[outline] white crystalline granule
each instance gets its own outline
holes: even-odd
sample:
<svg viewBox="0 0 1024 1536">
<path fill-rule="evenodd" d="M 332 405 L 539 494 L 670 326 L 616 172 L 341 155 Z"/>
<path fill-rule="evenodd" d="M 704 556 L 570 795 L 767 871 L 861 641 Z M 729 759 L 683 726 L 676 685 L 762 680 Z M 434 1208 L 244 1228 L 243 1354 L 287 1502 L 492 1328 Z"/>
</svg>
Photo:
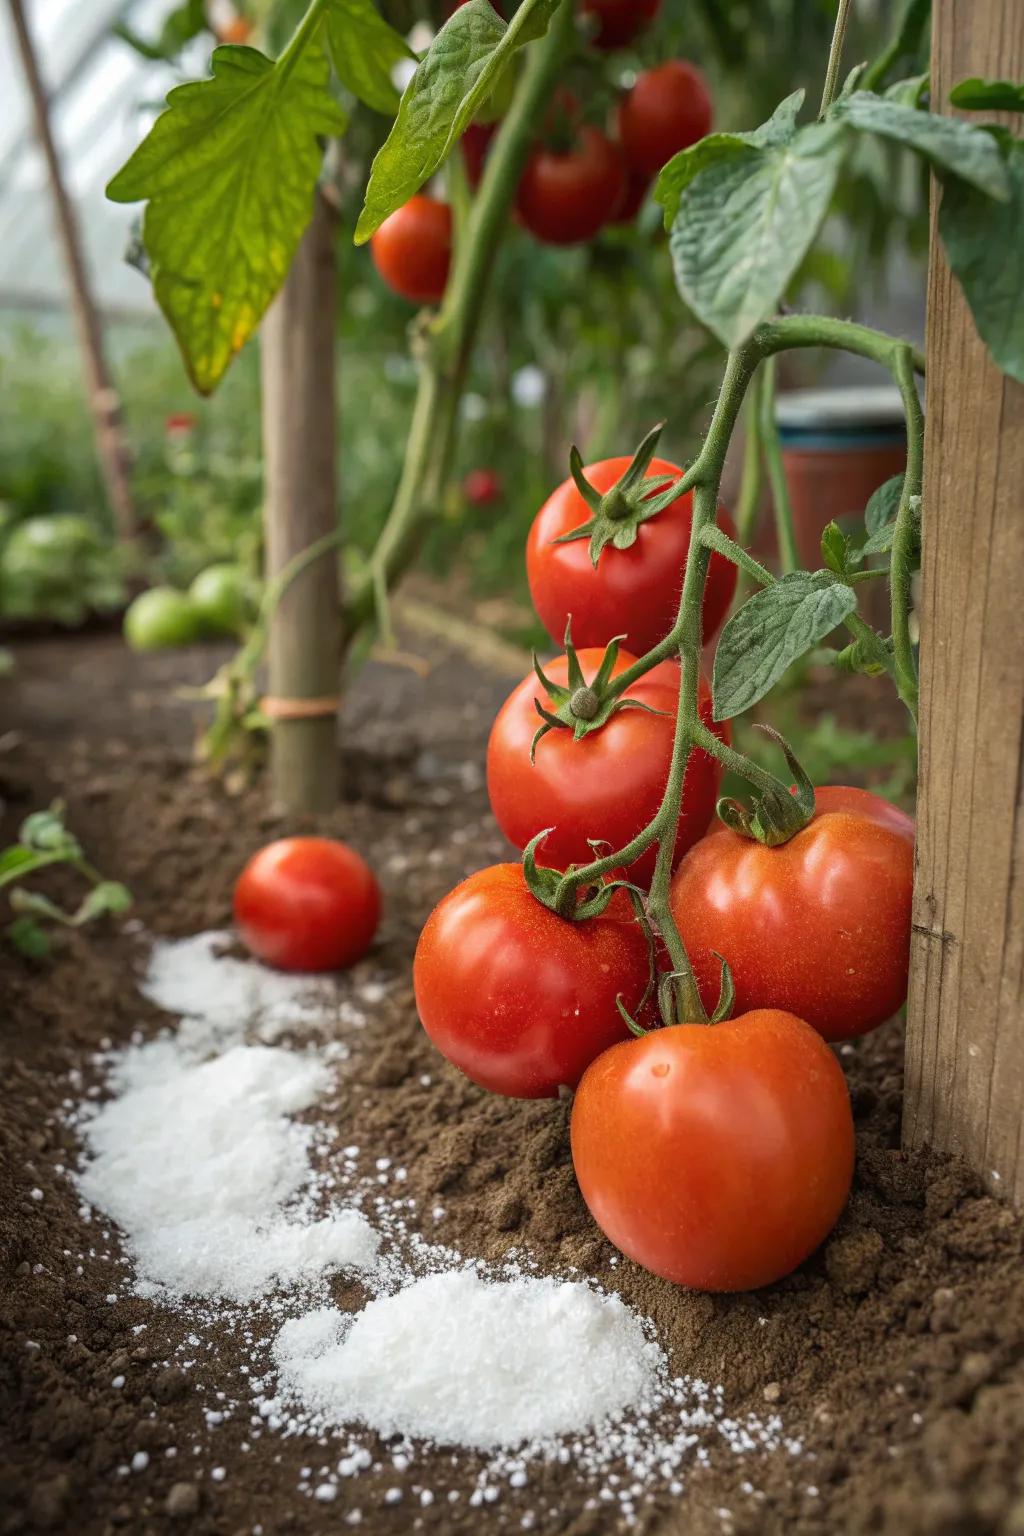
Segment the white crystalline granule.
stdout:
<svg viewBox="0 0 1024 1536">
<path fill-rule="evenodd" d="M 259 963 L 220 953 L 235 937 L 228 931 L 210 931 L 177 941 L 156 941 L 140 988 L 145 996 L 166 1011 L 223 1027 L 236 1027 L 246 1022 L 259 1022 L 263 1039 L 270 1039 L 292 1025 L 312 1022 L 337 1010 L 338 1000 L 335 984 L 330 978 L 278 972 Z"/>
<path fill-rule="evenodd" d="M 372 1268 L 380 1239 L 361 1214 L 348 1208 L 319 1219 L 308 1209 L 288 1214 L 281 1207 L 305 1190 L 310 1180 L 309 1150 L 314 1131 L 288 1117 L 314 1104 L 331 1083 L 331 1069 L 315 1056 L 271 1047 L 236 1045 L 212 1060 L 195 1059 L 199 1040 L 194 1032 L 186 1044 L 171 1036 L 128 1050 L 115 1060 L 110 1076 L 117 1095 L 81 1126 L 90 1157 L 78 1178 L 82 1195 L 123 1227 L 134 1260 L 140 1294 L 162 1289 L 173 1294 L 251 1300 L 273 1287 L 313 1280 L 328 1267 Z"/>
<path fill-rule="evenodd" d="M 513 1446 L 585 1429 L 617 1414 L 644 1397 L 665 1361 L 660 1348 L 646 1337 L 638 1318 L 616 1297 L 597 1294 L 583 1284 L 528 1277 L 507 1281 L 487 1280 L 470 1268 L 429 1275 L 368 1304 L 353 1322 L 329 1307 L 284 1325 L 273 1347 L 285 1399 L 296 1399 L 324 1425 L 358 1422 L 385 1435 L 399 1434 L 478 1449 Z"/>
</svg>

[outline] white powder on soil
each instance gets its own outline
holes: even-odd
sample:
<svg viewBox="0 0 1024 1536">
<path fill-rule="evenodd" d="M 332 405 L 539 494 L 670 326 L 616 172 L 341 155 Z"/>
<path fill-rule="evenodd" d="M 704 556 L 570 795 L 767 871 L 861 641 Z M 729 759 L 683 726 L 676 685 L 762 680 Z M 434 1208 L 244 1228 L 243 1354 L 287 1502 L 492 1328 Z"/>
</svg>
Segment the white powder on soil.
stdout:
<svg viewBox="0 0 1024 1536">
<path fill-rule="evenodd" d="M 123 1228 L 136 1265 L 138 1293 L 147 1294 L 160 1287 L 172 1294 L 250 1300 L 272 1287 L 311 1281 L 329 1267 L 371 1268 L 376 1258 L 380 1240 L 363 1215 L 347 1208 L 318 1219 L 307 1207 L 289 1213 L 284 1206 L 303 1194 L 310 1180 L 309 1151 L 314 1131 L 288 1118 L 314 1104 L 331 1084 L 331 1069 L 316 1056 L 271 1047 L 235 1045 L 211 1060 L 195 1060 L 199 1042 L 194 1029 L 179 1043 L 173 1036 L 132 1048 L 115 1059 L 110 1078 L 117 1094 L 81 1127 L 91 1157 L 78 1177 L 84 1199 L 110 1215 Z"/>
<path fill-rule="evenodd" d="M 664 1361 L 660 1347 L 647 1339 L 637 1318 L 617 1297 L 600 1295 L 583 1284 L 528 1277 L 504 1281 L 487 1280 L 471 1268 L 429 1275 L 369 1303 L 354 1321 L 329 1308 L 286 1323 L 274 1347 L 283 1390 L 295 1394 L 326 1426 L 357 1422 L 388 1436 L 398 1434 L 484 1450 L 585 1430 L 632 1404 L 646 1392 Z"/>
<path fill-rule="evenodd" d="M 269 1041 L 288 1028 L 318 1021 L 338 1010 L 338 994 L 335 982 L 329 977 L 282 972 L 223 952 L 235 941 L 231 931 L 214 930 L 181 940 L 155 941 L 140 989 L 151 1002 L 171 1013 L 205 1021 L 214 1026 L 235 1027 L 242 1018 L 258 1025 L 261 1038 Z"/>
</svg>

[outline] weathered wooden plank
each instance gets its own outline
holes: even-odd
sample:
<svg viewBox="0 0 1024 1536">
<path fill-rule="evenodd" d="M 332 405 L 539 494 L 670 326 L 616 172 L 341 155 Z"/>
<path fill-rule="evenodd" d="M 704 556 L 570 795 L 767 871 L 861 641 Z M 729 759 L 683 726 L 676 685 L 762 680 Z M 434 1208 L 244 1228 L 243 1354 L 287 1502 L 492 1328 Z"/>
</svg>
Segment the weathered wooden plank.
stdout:
<svg viewBox="0 0 1024 1536">
<path fill-rule="evenodd" d="M 963 1153 L 992 1187 L 1024 1202 L 1024 567 L 1024 388 L 1004 378 L 988 359 L 936 238 L 934 211 L 928 301 L 928 378 L 921 621 L 922 655 L 917 871 L 908 1012 L 904 1138 L 909 1142 Z M 941 107 L 954 83 L 969 76 L 1024 79 L 1024 5 L 1018 0 L 936 0 L 933 39 L 933 98 Z"/>
</svg>

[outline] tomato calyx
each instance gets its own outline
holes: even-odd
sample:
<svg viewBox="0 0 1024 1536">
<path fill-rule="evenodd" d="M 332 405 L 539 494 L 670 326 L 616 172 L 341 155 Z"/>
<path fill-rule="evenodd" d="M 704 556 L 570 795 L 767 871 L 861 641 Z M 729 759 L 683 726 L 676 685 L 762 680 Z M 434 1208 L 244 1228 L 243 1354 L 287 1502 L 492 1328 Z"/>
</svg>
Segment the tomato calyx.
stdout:
<svg viewBox="0 0 1024 1536">
<path fill-rule="evenodd" d="M 570 472 L 577 489 L 592 515 L 588 520 L 551 542 L 558 544 L 589 538 L 591 560 L 596 569 L 603 549 L 609 544 L 621 551 L 630 548 L 636 541 L 640 524 L 657 515 L 678 498 L 679 477 L 674 475 L 647 476 L 647 471 L 654 456 L 665 422 L 659 422 L 645 437 L 619 480 L 607 492 L 601 493 L 586 479 L 582 456 L 574 444 L 570 454 Z"/>
<path fill-rule="evenodd" d="M 585 678 L 571 636 L 571 615 L 566 626 L 564 645 L 568 666 L 568 687 L 553 683 L 546 675 L 535 653 L 533 663 L 538 680 L 546 691 L 552 707 L 544 706 L 538 698 L 534 698 L 534 706 L 542 722 L 531 741 L 530 764 L 535 762 L 536 749 L 541 739 L 555 729 L 570 729 L 577 741 L 590 732 L 600 729 L 619 711 L 637 709 L 654 714 L 665 714 L 640 700 L 619 696 L 609 690 L 622 636 L 613 638 L 607 646 L 598 671 L 589 682 Z"/>
<path fill-rule="evenodd" d="M 749 811 L 736 800 L 724 797 L 717 802 L 717 814 L 724 824 L 739 835 L 759 842 L 768 847 L 780 846 L 791 839 L 809 823 L 815 813 L 815 792 L 813 784 L 786 740 L 771 725 L 759 724 L 756 728 L 765 732 L 781 748 L 796 784 L 791 789 L 778 780 L 766 790 Z"/>
</svg>

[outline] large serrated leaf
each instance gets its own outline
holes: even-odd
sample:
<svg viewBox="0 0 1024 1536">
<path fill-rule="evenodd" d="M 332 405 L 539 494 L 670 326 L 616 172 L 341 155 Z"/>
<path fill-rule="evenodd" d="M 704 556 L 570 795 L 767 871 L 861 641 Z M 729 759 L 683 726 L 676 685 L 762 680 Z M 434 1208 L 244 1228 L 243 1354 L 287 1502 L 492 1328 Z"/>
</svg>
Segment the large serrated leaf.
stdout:
<svg viewBox="0 0 1024 1536">
<path fill-rule="evenodd" d="M 792 573 L 754 595 L 727 623 L 718 642 L 714 666 L 713 694 L 715 720 L 731 719 L 761 700 L 796 659 L 810 650 L 856 609 L 857 599 L 853 589 L 822 571 Z"/>
<path fill-rule="evenodd" d="M 827 211 L 843 160 L 845 136 L 840 126 L 824 124 L 800 128 L 788 142 L 761 149 L 746 146 L 699 173 L 683 192 L 669 242 L 679 292 L 702 322 L 731 349 L 743 343 L 758 324 L 774 313 L 789 283 L 814 240 Z"/>
<path fill-rule="evenodd" d="M 322 157 L 318 136 L 342 133 L 346 117 L 330 96 L 328 64 L 319 29 L 301 47 L 275 63 L 253 48 L 227 45 L 213 51 L 211 79 L 175 87 L 150 133 L 108 185 L 107 196 L 118 202 L 148 201 L 142 226 L 154 293 L 178 341 L 190 376 L 200 393 L 210 394 L 281 286 L 312 213 L 314 191 Z"/>
<path fill-rule="evenodd" d="M 392 69 L 399 60 L 415 57 L 404 38 L 381 17 L 371 0 L 330 0 L 326 16 L 328 43 L 335 70 L 341 83 L 359 99 L 376 110 L 391 114 L 398 108 L 399 94 L 392 80 Z"/>
<path fill-rule="evenodd" d="M 939 174 L 951 174 L 994 198 L 1005 200 L 1009 195 L 1009 182 L 1005 166 L 994 140 L 981 129 L 961 120 L 918 109 L 862 90 L 835 101 L 829 117 L 849 124 L 860 131 L 871 132 L 900 143 L 924 156 Z"/>
<path fill-rule="evenodd" d="M 796 131 L 796 121 L 806 93 L 800 89 L 780 103 L 770 119 L 751 131 L 710 134 L 674 156 L 660 172 L 653 197 L 665 210 L 665 228 L 670 229 L 678 212 L 680 199 L 684 190 L 703 170 L 716 163 L 733 158 L 747 148 L 760 148 L 790 142 Z"/>
<path fill-rule="evenodd" d="M 437 170 L 497 84 L 515 53 L 523 44 L 543 34 L 559 0 L 526 0 L 507 27 L 487 0 L 470 0 L 458 8 L 434 39 L 405 90 L 393 128 L 373 162 L 364 204 L 354 235 L 357 245 L 366 242 L 390 214 L 405 203 Z"/>
<path fill-rule="evenodd" d="M 1006 140 L 1006 162 L 1011 194 L 1009 202 L 996 203 L 965 183 L 950 181 L 943 190 L 939 216 L 939 230 L 950 265 L 961 285 L 981 339 L 1002 371 L 1017 381 L 1024 381 L 1024 142 L 1010 139 Z"/>
</svg>

